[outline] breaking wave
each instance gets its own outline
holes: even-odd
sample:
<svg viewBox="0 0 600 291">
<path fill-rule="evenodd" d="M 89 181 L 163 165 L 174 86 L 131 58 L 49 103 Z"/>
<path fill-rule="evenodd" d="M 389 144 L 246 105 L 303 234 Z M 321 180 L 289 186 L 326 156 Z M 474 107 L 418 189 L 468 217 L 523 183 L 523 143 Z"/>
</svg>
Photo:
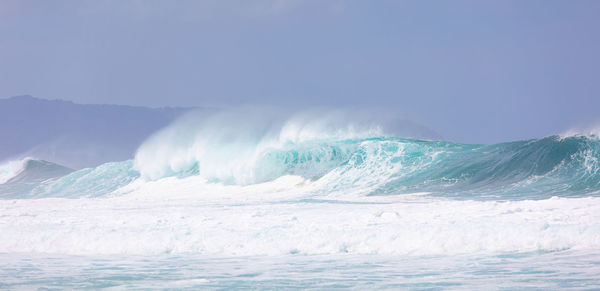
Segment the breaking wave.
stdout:
<svg viewBox="0 0 600 291">
<path fill-rule="evenodd" d="M 30 159 L 2 167 L 0 232 L 7 235 L 0 242 L 0 252 L 40 252 L 82 254 L 146 254 L 187 252 L 219 255 L 362 254 L 435 255 L 465 253 L 552 251 L 568 249 L 595 250 L 600 247 L 600 163 L 600 140 L 594 135 L 549 136 L 544 138 L 489 145 L 478 145 L 404 138 L 394 130 L 393 124 L 343 112 L 309 112 L 288 118 L 244 111 L 204 116 L 190 115 L 157 133 L 140 146 L 134 159 L 73 171 L 47 162 Z"/>
<path fill-rule="evenodd" d="M 285 176 L 297 176 L 307 180 L 307 198 L 323 194 L 350 193 L 361 196 L 391 195 L 424 192 L 436 196 L 469 199 L 543 199 L 554 196 L 573 197 L 596 195 L 600 189 L 600 142 L 595 135 L 550 136 L 545 138 L 489 145 L 478 145 L 408 139 L 395 136 L 393 128 L 382 126 L 382 122 L 345 112 L 314 112 L 298 114 L 288 119 L 250 111 L 246 112 L 231 112 L 206 116 L 189 115 L 154 135 L 141 146 L 133 160 L 105 164 L 98 167 L 76 171 L 65 176 L 44 181 L 26 193 L 18 192 L 23 197 L 97 197 L 112 193 L 135 181 L 139 184 L 169 178 L 182 179 L 195 176 L 204 184 L 232 185 L 245 186 L 269 182 Z M 14 175 L 12 168 L 5 165 L 3 177 Z"/>
</svg>

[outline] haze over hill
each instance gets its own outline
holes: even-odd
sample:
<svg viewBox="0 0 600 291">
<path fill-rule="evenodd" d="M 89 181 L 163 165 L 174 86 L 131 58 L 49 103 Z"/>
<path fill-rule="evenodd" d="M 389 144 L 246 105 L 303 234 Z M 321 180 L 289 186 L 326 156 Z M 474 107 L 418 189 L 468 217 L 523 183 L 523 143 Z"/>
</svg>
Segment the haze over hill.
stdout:
<svg viewBox="0 0 600 291">
<path fill-rule="evenodd" d="M 25 95 L 0 100 L 0 161 L 27 156 L 54 162 L 73 168 L 92 167 L 105 162 L 129 159 L 143 140 L 160 128 L 165 126 L 191 108 L 151 108 L 116 105 L 92 105 L 76 104 L 69 101 L 40 99 Z"/>
</svg>

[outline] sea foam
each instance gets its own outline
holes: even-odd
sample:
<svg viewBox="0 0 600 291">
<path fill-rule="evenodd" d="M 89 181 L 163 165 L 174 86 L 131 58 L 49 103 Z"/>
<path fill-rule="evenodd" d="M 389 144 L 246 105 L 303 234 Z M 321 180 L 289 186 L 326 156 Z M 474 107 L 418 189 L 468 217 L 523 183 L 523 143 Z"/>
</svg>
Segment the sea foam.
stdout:
<svg viewBox="0 0 600 291">
<path fill-rule="evenodd" d="M 555 198 L 546 200 L 507 202 L 409 200 L 390 203 L 335 203 L 326 201 L 283 203 L 245 202 L 240 196 L 234 204 L 227 203 L 209 193 L 195 197 L 172 199 L 156 199 L 161 193 L 148 196 L 138 195 L 100 199 L 43 199 L 12 201 L 6 200 L 0 201 L 3 214 L 0 220 L 0 231 L 4 234 L 0 244 L 0 252 L 31 252 L 77 254 L 138 254 L 193 253 L 234 256 L 299 254 L 347 254 L 444 255 L 467 253 L 495 253 L 566 250 L 592 250 L 600 248 L 600 198 Z M 157 192 L 165 191 L 168 186 L 154 187 Z"/>
</svg>

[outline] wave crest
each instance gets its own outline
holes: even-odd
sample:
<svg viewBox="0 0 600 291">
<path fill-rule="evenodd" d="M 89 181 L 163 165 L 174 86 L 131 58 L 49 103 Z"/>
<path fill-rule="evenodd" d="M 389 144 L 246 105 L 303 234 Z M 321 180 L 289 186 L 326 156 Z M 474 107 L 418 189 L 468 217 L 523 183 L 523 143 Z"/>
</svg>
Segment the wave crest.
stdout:
<svg viewBox="0 0 600 291">
<path fill-rule="evenodd" d="M 262 113 L 255 110 L 231 111 L 209 116 L 190 115 L 158 133 L 140 147 L 134 161 L 134 167 L 145 180 L 158 180 L 165 177 L 201 176 L 205 181 L 236 185 L 245 185 L 271 181 L 286 175 L 296 175 L 314 181 L 313 194 L 355 193 L 361 195 L 383 195 L 424 192 L 453 197 L 521 198 L 525 193 L 534 194 L 539 198 L 548 198 L 554 195 L 565 196 L 581 195 L 600 191 L 600 142 L 597 138 L 579 135 L 568 137 L 553 136 L 540 139 L 488 145 L 474 145 L 437 141 L 427 141 L 399 138 L 373 119 L 340 111 L 334 112 L 317 111 L 298 114 L 288 119 Z"/>
<path fill-rule="evenodd" d="M 371 119 L 354 115 L 350 118 L 350 113 L 342 111 L 314 111 L 297 114 L 287 120 L 279 116 L 268 114 L 259 110 L 237 110 L 224 112 L 208 116 L 188 115 L 154 135 L 139 148 L 135 157 L 135 167 L 141 174 L 143 178 L 154 180 L 169 176 L 201 175 L 210 181 L 217 181 L 244 185 L 273 179 L 284 174 L 294 174 L 301 169 L 320 168 L 314 173 L 303 173 L 310 176 L 317 176 L 344 161 L 356 146 L 343 142 L 351 139 L 375 137 L 387 135 L 382 127 Z"/>
</svg>

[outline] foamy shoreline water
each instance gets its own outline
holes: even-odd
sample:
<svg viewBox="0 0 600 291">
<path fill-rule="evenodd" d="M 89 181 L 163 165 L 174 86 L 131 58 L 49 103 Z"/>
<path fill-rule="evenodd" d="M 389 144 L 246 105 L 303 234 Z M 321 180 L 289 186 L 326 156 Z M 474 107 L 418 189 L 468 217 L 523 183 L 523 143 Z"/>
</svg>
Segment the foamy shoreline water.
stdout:
<svg viewBox="0 0 600 291">
<path fill-rule="evenodd" d="M 64 199 L 58 198 L 0 201 L 0 232 L 4 234 L 0 244 L 0 253 L 29 252 L 71 254 L 138 254 L 191 253 L 236 256 L 303 254 L 344 254 L 445 255 L 476 253 L 498 253 L 566 250 L 600 250 L 600 198 L 555 198 L 546 200 L 497 202 L 493 201 L 419 200 L 391 203 L 371 203 L 316 201 L 310 202 L 294 201 L 235 203 L 211 203 L 209 199 L 163 199 L 159 200 L 125 196 L 121 197 L 92 199 Z"/>
</svg>

